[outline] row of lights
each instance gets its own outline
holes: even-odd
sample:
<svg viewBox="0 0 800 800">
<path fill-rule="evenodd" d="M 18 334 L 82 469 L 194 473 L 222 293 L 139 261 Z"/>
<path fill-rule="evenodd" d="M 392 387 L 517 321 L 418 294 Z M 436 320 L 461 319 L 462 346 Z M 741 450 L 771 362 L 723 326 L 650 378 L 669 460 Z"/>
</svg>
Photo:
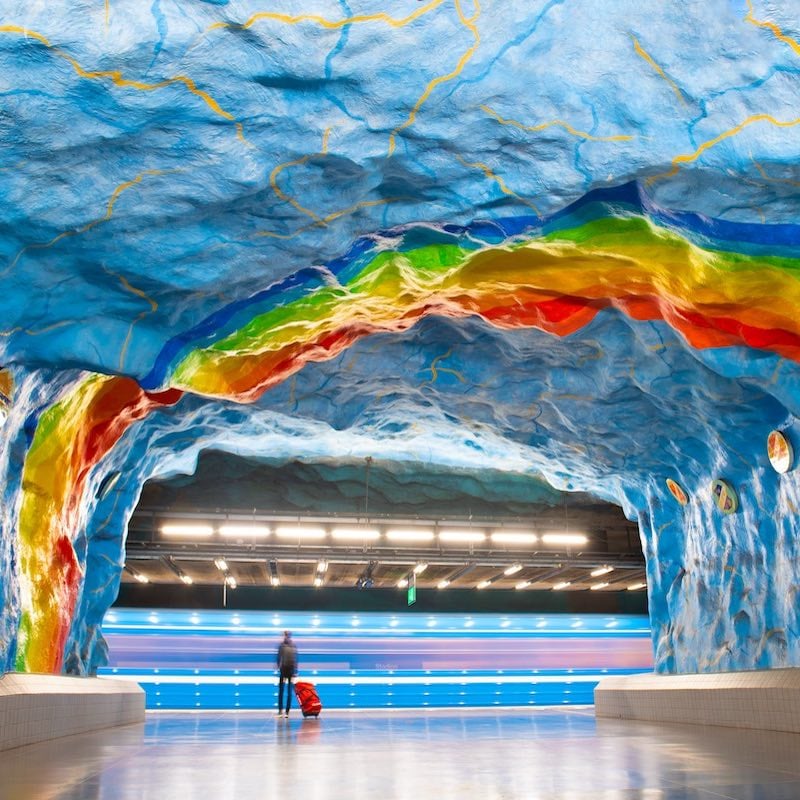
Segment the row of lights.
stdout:
<svg viewBox="0 0 800 800">
<path fill-rule="evenodd" d="M 533 545 L 540 541 L 547 545 L 581 546 L 587 544 L 588 538 L 585 534 L 551 533 L 540 536 L 528 531 L 493 531 L 488 538 L 486 533 L 473 530 L 441 530 L 437 533 L 432 528 L 390 528 L 384 532 L 387 540 L 400 543 L 415 543 L 430 542 L 437 538 L 441 543 L 464 544 L 482 544 L 490 537 L 492 544 L 507 545 Z M 227 538 L 265 538 L 274 533 L 279 538 L 297 540 L 322 540 L 329 534 L 325 527 L 318 526 L 279 525 L 274 527 L 262 524 L 239 524 L 225 523 L 218 527 L 218 534 Z M 378 528 L 337 526 L 330 529 L 330 536 L 336 541 L 376 541 L 382 536 Z M 212 537 L 216 531 L 211 524 L 176 523 L 163 524 L 160 531 L 166 536 Z"/>
<path fill-rule="evenodd" d="M 594 570 L 590 573 L 590 577 L 599 577 L 612 572 L 615 568 L 608 566 L 604 566 Z M 517 563 L 505 569 L 502 576 L 512 576 L 523 569 L 523 565 Z M 483 580 L 476 585 L 475 589 L 482 590 L 492 585 L 493 580 Z M 646 587 L 646 583 L 638 582 L 627 587 L 627 591 L 636 591 Z M 569 581 L 556 583 L 552 590 L 562 590 L 572 585 Z M 590 590 L 600 590 L 610 585 L 607 581 L 591 585 Z M 523 590 L 531 585 L 532 581 L 523 581 L 516 584 L 515 590 Z M 437 584 L 437 588 L 441 590 L 445 589 L 451 584 L 451 580 L 443 579 Z M 418 564 L 413 571 L 417 576 L 427 568 L 428 564 Z M 407 588 L 409 583 L 408 578 L 402 578 L 397 584 L 398 588 Z"/>
<path fill-rule="evenodd" d="M 230 574 L 227 563 L 224 558 L 220 557 L 214 560 L 215 565 L 225 576 L 225 582 L 232 590 L 238 586 L 234 576 Z M 321 559 L 317 564 L 313 585 L 319 589 L 323 584 L 323 577 L 329 566 L 329 562 Z M 280 580 L 277 573 L 277 563 L 271 560 L 269 564 L 271 585 L 275 587 L 280 586 Z M 590 577 L 599 577 L 612 572 L 615 568 L 608 566 L 602 566 L 590 572 Z M 127 568 L 136 580 L 144 584 L 149 583 L 148 577 L 128 565 Z M 503 576 L 512 576 L 523 569 L 523 565 L 518 563 L 510 566 L 503 572 Z M 178 573 L 180 579 L 187 585 L 193 584 L 193 579 L 172 563 L 171 565 Z M 421 575 L 428 567 L 428 563 L 418 563 L 413 570 L 414 575 Z M 553 586 L 553 591 L 564 590 L 573 584 L 568 581 L 562 581 Z M 627 591 L 634 591 L 646 588 L 646 583 L 638 582 L 627 587 Z M 444 579 L 437 584 L 437 588 L 441 590 L 446 589 L 451 583 L 449 579 Z M 481 590 L 491 585 L 492 581 L 488 580 L 483 580 L 476 585 L 476 589 Z M 609 582 L 601 582 L 590 586 L 590 590 L 599 590 L 608 586 Z M 516 584 L 515 589 L 522 590 L 530 586 L 532 581 L 523 581 Z M 403 578 L 396 584 L 400 588 L 407 588 L 409 582 L 408 578 Z"/>
</svg>

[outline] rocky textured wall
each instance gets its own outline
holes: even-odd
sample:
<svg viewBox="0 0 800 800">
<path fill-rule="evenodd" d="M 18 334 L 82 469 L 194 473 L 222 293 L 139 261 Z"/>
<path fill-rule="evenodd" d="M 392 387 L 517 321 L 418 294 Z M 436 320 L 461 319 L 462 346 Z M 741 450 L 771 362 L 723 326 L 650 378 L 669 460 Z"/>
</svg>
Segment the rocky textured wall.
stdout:
<svg viewBox="0 0 800 800">
<path fill-rule="evenodd" d="M 771 3 L 697 2 L 674 14 L 660 2 L 586 3 L 458 0 L 321 2 L 311 10 L 288 1 L 268 10 L 246 1 L 185 5 L 108 2 L 11 4 L 0 22 L 3 202 L 0 206 L 0 280 L 3 290 L 0 471 L 0 665 L 30 670 L 88 669 L 103 658 L 102 615 L 116 595 L 127 520 L 148 477 L 188 472 L 207 447 L 260 458 L 318 460 L 380 454 L 386 463 L 467 474 L 490 494 L 497 473 L 515 473 L 617 502 L 640 524 L 648 565 L 657 667 L 665 672 L 799 665 L 797 476 L 773 472 L 766 457 L 766 436 L 775 428 L 794 438 L 798 405 L 800 229 L 796 204 L 800 36 L 787 11 Z M 712 503 L 710 483 L 725 478 L 739 493 L 739 510 L 723 516 Z M 668 492 L 665 479 L 677 480 L 689 497 L 684 507 Z"/>
</svg>

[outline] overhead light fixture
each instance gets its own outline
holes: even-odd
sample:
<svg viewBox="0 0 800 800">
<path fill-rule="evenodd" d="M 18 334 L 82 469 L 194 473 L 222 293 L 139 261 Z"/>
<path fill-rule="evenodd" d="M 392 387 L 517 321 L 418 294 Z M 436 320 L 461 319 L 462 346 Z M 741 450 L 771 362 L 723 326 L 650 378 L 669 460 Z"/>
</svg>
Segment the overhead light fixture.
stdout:
<svg viewBox="0 0 800 800">
<path fill-rule="evenodd" d="M 523 565 L 518 563 L 512 565 L 505 569 L 503 575 L 510 576 L 515 574 L 523 569 Z"/>
<path fill-rule="evenodd" d="M 419 575 L 423 573 L 427 569 L 428 565 L 427 563 L 418 563 L 413 570 L 414 574 Z"/>
<path fill-rule="evenodd" d="M 180 575 L 180 579 L 183 583 L 187 585 L 191 585 L 193 584 L 193 580 L 190 575 L 185 574 Z"/>
<path fill-rule="evenodd" d="M 605 587 L 609 586 L 609 582 L 601 582 L 590 586 L 590 590 L 595 591 L 605 588 Z"/>
<path fill-rule="evenodd" d="M 323 584 L 323 579 L 318 575 L 314 580 L 314 586 L 318 588 L 322 586 Z"/>
<path fill-rule="evenodd" d="M 522 590 L 526 588 L 531 585 L 531 581 L 524 581 L 517 583 L 515 587 L 516 590 Z"/>
<path fill-rule="evenodd" d="M 535 533 L 527 532 L 496 531 L 491 534 L 491 539 L 494 544 L 521 545 L 529 545 L 534 544 L 538 541 L 538 537 Z"/>
<path fill-rule="evenodd" d="M 280 580 L 277 576 L 273 576 L 270 580 L 272 587 L 276 587 L 280 586 Z"/>
<path fill-rule="evenodd" d="M 275 532 L 277 536 L 281 538 L 302 539 L 320 539 L 326 537 L 326 532 L 324 528 L 315 526 L 292 526 L 282 525 L 275 528 Z"/>
<path fill-rule="evenodd" d="M 565 581 L 563 581 L 558 583 L 553 586 L 553 590 L 558 591 L 558 590 L 562 590 L 566 588 L 571 585 L 571 582 Z"/>
<path fill-rule="evenodd" d="M 167 556 L 162 558 L 163 563 L 185 584 L 190 585 L 193 583 L 193 579 L 180 568 L 174 560 L 172 556 Z"/>
<path fill-rule="evenodd" d="M 646 588 L 647 584 L 643 582 L 638 582 L 640 583 L 635 583 L 627 587 L 627 591 L 633 591 L 640 590 Z"/>
<path fill-rule="evenodd" d="M 450 585 L 450 581 L 445 579 L 443 580 L 442 580 L 437 584 L 437 588 L 441 590 L 441 589 L 445 589 Z"/>
<path fill-rule="evenodd" d="M 218 558 L 213 561 L 215 565 L 221 572 L 228 572 L 228 567 L 227 562 L 222 558 Z"/>
<path fill-rule="evenodd" d="M 262 524 L 234 523 L 226 523 L 220 526 L 219 531 L 220 535 L 225 537 L 242 538 L 255 538 L 268 536 L 270 532 L 269 526 Z"/>
<path fill-rule="evenodd" d="M 397 587 L 403 589 L 403 588 L 407 588 L 409 584 L 409 580 L 406 578 L 401 578 L 397 583 Z"/>
<path fill-rule="evenodd" d="M 134 577 L 137 581 L 143 584 L 148 584 L 149 582 L 149 578 L 145 575 L 141 573 L 137 573 Z"/>
<path fill-rule="evenodd" d="M 447 531 L 440 531 L 439 536 L 440 541 L 446 543 L 477 543 L 485 541 L 486 537 L 485 533 L 466 530 L 449 530 Z"/>
<path fill-rule="evenodd" d="M 546 544 L 581 545 L 585 545 L 588 541 L 588 537 L 582 534 L 558 533 L 553 533 L 551 534 L 546 534 L 542 536 L 542 542 Z"/>
<path fill-rule="evenodd" d="M 611 572 L 615 569 L 608 565 L 596 569 L 589 573 L 591 577 L 599 577 L 606 574 Z"/>
<path fill-rule="evenodd" d="M 175 523 L 169 523 L 161 526 L 161 534 L 168 536 L 193 536 L 204 537 L 213 535 L 214 530 L 212 526 L 207 524 Z"/>
<path fill-rule="evenodd" d="M 380 530 L 373 528 L 345 527 L 334 527 L 331 533 L 333 540 L 350 541 L 372 541 L 380 538 Z"/>
<path fill-rule="evenodd" d="M 329 566 L 328 562 L 324 560 L 320 560 L 317 565 L 317 572 L 321 574 L 326 572 Z"/>
<path fill-rule="evenodd" d="M 229 588 L 233 589 L 237 588 L 237 583 L 235 579 L 232 575 L 228 575 L 225 579 L 225 583 L 227 584 Z"/>
<path fill-rule="evenodd" d="M 391 541 L 404 542 L 415 542 L 430 541 L 434 539 L 434 534 L 433 530 L 421 528 L 412 529 L 389 529 L 386 534 L 387 539 Z"/>
<path fill-rule="evenodd" d="M 489 580 L 483 580 L 477 584 L 476 589 L 481 590 L 491 585 L 491 581 Z"/>
</svg>

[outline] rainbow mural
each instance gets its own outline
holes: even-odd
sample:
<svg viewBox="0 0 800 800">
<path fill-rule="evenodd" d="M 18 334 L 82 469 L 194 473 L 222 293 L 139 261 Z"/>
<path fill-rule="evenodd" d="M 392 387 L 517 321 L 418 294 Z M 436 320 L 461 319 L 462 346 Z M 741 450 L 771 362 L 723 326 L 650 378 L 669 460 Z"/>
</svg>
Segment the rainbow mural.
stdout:
<svg viewBox="0 0 800 800">
<path fill-rule="evenodd" d="M 208 3 L 190 12 L 192 34 L 157 3 L 126 18 L 112 2 L 79 19 L 65 4 L 0 24 L 0 62 L 19 85 L 9 90 L 8 183 L 0 226 L 0 278 L 9 301 L 2 347 L 3 468 L 1 661 L 22 670 L 59 672 L 65 658 L 100 622 L 119 580 L 125 523 L 144 481 L 166 468 L 172 433 L 188 436 L 187 463 L 203 448 L 230 446 L 239 431 L 286 455 L 315 437 L 318 456 L 341 456 L 342 431 L 384 446 L 388 459 L 474 467 L 465 448 L 476 447 L 490 464 L 524 464 L 559 488 L 580 489 L 617 502 L 640 524 L 648 563 L 656 668 L 667 672 L 800 664 L 796 525 L 800 496 L 796 475 L 770 473 L 764 444 L 771 429 L 794 437 L 798 407 L 800 225 L 797 218 L 797 41 L 790 20 L 770 17 L 750 1 L 689 9 L 683 19 L 669 19 L 658 3 L 593 4 L 567 26 L 563 2 L 504 4 L 501 14 L 480 2 L 405 2 L 391 13 L 367 0 L 357 8 L 333 1 L 317 11 Z M 722 477 L 736 485 L 742 508 L 725 520 L 714 512 L 707 486 Z M 126 475 L 108 508 L 95 489 L 112 470 Z M 677 480 L 690 497 L 684 507 L 669 494 L 665 480 Z M 704 47 L 689 46 L 701 29 Z"/>
</svg>

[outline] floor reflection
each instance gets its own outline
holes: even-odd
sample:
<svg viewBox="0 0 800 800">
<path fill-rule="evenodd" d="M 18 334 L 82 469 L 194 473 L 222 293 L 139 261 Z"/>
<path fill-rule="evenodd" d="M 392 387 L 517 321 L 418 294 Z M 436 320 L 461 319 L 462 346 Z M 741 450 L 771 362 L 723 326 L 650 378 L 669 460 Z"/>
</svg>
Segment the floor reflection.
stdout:
<svg viewBox="0 0 800 800">
<path fill-rule="evenodd" d="M 295 716 L 287 720 L 253 713 L 150 713 L 145 724 L 62 739 L 0 754 L 0 797 L 5 800 L 119 800 L 148 798 L 188 800 L 197 797 L 237 800 L 290 794 L 308 800 L 335 798 L 524 798 L 528 800 L 720 800 L 797 800 L 800 796 L 800 735 L 603 720 L 595 720 L 591 709 L 527 711 L 331 712 L 316 720 Z"/>
</svg>

